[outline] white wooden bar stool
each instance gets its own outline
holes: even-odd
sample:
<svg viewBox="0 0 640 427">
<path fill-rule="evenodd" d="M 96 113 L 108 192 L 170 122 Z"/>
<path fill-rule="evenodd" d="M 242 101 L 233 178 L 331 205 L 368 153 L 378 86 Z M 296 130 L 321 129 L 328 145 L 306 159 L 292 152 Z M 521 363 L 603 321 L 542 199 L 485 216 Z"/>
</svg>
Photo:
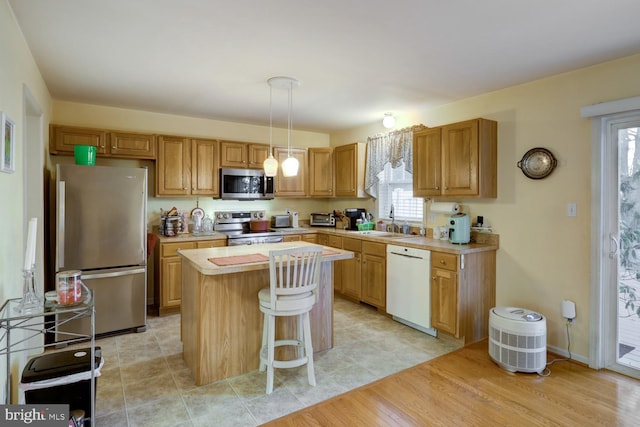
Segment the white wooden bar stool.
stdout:
<svg viewBox="0 0 640 427">
<path fill-rule="evenodd" d="M 267 370 L 267 378 L 266 393 L 271 394 L 273 390 L 274 368 L 292 368 L 307 365 L 308 380 L 310 385 L 316 385 L 313 363 L 313 353 L 309 313 L 317 299 L 317 291 L 320 275 L 322 248 L 318 246 L 305 246 L 269 251 L 270 273 L 270 287 L 261 289 L 258 294 L 260 309 L 264 314 L 262 346 L 260 353 L 260 371 Z M 275 316 L 297 316 L 297 338 L 275 340 Z M 296 346 L 298 358 L 291 360 L 275 360 L 275 348 L 281 346 Z"/>
</svg>

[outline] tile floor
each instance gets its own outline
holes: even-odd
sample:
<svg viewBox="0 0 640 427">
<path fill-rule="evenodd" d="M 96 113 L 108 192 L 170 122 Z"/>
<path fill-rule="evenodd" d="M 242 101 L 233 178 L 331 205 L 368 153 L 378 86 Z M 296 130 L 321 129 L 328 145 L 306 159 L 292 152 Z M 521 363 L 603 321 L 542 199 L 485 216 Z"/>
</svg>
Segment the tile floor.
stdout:
<svg viewBox="0 0 640 427">
<path fill-rule="evenodd" d="M 336 298 L 334 320 L 335 347 L 315 356 L 317 387 L 310 387 L 306 381 L 306 367 L 289 370 L 276 370 L 275 390 L 270 396 L 265 394 L 266 373 L 256 371 L 203 386 L 196 386 L 182 359 L 179 335 L 180 316 L 149 317 L 147 332 L 139 334 L 130 334 L 98 340 L 96 344 L 102 347 L 105 364 L 98 382 L 96 425 L 105 427 L 128 426 L 255 426 L 303 408 L 456 349 L 460 346 L 455 340 L 444 338 L 437 339 L 396 322 L 379 314 L 367 307 Z"/>
</svg>

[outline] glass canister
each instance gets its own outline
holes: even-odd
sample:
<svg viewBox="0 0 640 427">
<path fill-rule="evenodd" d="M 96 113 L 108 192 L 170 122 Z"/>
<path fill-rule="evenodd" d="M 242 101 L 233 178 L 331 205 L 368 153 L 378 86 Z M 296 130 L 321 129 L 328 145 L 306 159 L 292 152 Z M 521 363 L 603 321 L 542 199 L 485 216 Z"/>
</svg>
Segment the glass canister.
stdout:
<svg viewBox="0 0 640 427">
<path fill-rule="evenodd" d="M 58 273 L 56 288 L 58 299 L 58 303 L 61 305 L 66 305 L 77 304 L 81 302 L 82 294 L 81 270 L 70 270 Z"/>
<path fill-rule="evenodd" d="M 203 219 L 202 224 L 202 230 L 204 234 L 212 234 L 214 226 L 213 221 L 208 215 Z"/>
</svg>

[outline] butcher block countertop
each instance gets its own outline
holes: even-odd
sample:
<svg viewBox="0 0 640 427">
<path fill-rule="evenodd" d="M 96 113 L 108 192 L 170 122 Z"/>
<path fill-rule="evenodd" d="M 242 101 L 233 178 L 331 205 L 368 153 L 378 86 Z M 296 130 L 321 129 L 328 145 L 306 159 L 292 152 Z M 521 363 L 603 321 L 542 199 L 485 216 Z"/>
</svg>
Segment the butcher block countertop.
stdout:
<svg viewBox="0 0 640 427">
<path fill-rule="evenodd" d="M 326 247 L 307 242 L 297 241 L 293 242 L 287 242 L 253 245 L 248 245 L 221 247 L 212 248 L 179 250 L 178 254 L 183 257 L 183 261 L 188 263 L 192 266 L 200 273 L 206 275 L 219 275 L 265 269 L 269 269 L 268 260 L 269 251 L 279 249 L 308 246 L 319 246 L 324 248 L 323 261 L 335 261 L 353 258 L 352 252 L 339 249 Z M 257 254 L 266 256 L 267 260 L 262 261 L 229 265 L 218 265 L 208 259 L 213 258 L 219 258 L 248 255 L 252 255 Z"/>
</svg>

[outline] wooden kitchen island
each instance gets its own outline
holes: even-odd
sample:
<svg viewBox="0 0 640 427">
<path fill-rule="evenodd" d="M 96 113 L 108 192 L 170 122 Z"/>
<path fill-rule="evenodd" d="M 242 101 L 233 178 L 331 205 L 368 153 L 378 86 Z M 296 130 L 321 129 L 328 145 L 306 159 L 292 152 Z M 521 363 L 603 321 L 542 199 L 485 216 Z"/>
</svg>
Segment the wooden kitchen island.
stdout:
<svg viewBox="0 0 640 427">
<path fill-rule="evenodd" d="M 183 345 L 183 357 L 198 386 L 256 370 L 259 366 L 259 353 L 262 337 L 262 316 L 258 302 L 258 293 L 261 288 L 269 287 L 269 262 L 263 261 L 223 266 L 210 262 L 209 258 L 224 258 L 234 256 L 259 254 L 268 256 L 270 250 L 304 246 L 319 246 L 311 243 L 298 241 L 268 244 L 182 250 L 178 252 L 182 259 L 181 337 Z M 318 300 L 310 314 L 314 352 L 323 351 L 333 347 L 333 298 L 332 265 L 333 261 L 352 258 L 354 253 L 340 249 L 324 247 Z M 277 334 L 293 332 L 296 324 L 289 318 L 279 318 Z"/>
</svg>

